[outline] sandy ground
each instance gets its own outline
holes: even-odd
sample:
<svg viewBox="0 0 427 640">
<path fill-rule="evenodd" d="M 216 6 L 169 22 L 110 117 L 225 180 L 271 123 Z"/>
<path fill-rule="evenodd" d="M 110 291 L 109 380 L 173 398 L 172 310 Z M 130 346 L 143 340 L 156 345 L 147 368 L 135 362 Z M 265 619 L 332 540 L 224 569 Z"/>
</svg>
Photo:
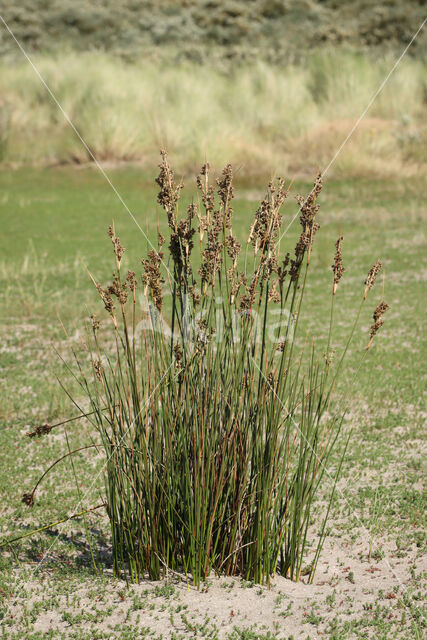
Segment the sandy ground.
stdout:
<svg viewBox="0 0 427 640">
<path fill-rule="evenodd" d="M 68 638 L 121 637 L 120 632 L 128 628 L 131 633 L 130 638 L 148 637 L 169 639 L 188 638 L 275 638 L 279 639 L 302 638 L 411 638 L 411 612 L 404 604 L 405 596 L 411 577 L 427 569 L 426 560 L 418 557 L 415 545 L 400 558 L 391 544 L 384 544 L 384 559 L 368 561 L 367 539 L 360 538 L 352 544 L 327 538 L 313 585 L 298 583 L 277 576 L 270 586 L 261 587 L 235 578 L 210 578 L 200 591 L 174 576 L 159 582 L 148 581 L 126 588 L 125 583 L 107 574 L 97 580 L 82 579 L 78 576 L 61 584 L 52 572 L 17 576 L 8 614 L 8 625 L 4 638 L 27 638 L 23 626 L 24 614 L 30 617 L 32 633 Z M 385 635 L 378 635 L 378 617 L 387 622 Z M 347 628 L 352 622 L 357 628 L 344 630 L 342 635 L 333 635 L 335 629 Z"/>
</svg>

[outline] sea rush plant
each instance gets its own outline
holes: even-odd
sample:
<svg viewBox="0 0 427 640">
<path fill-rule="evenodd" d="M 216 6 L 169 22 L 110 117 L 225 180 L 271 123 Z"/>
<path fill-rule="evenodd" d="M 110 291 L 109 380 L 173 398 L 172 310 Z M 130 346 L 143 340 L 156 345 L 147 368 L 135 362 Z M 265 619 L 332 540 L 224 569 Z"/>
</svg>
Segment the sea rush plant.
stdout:
<svg viewBox="0 0 427 640">
<path fill-rule="evenodd" d="M 92 315 L 87 342 L 93 374 L 82 374 L 81 385 L 91 405 L 85 415 L 95 425 L 105 457 L 105 505 L 111 526 L 114 573 L 136 583 L 145 575 L 157 580 L 168 570 L 189 574 L 198 587 L 213 569 L 217 574 L 236 575 L 264 584 L 275 572 L 299 580 L 306 551 L 312 507 L 343 424 L 345 401 L 334 411 L 331 398 L 362 307 L 382 266 L 379 260 L 369 271 L 356 320 L 341 356 L 331 361 L 334 302 L 343 273 L 342 236 L 337 240 L 332 279 L 329 335 L 326 353 L 317 354 L 314 345 L 297 339 L 314 239 L 319 228 L 317 200 L 323 184 L 319 173 L 308 198 L 299 197 L 301 233 L 293 253 L 280 258 L 281 208 L 290 191 L 281 178 L 270 182 L 251 226 L 243 258 L 239 259 L 241 244 L 233 233 L 233 189 L 231 165 L 225 167 L 214 190 L 206 163 L 196 179 L 202 206 L 192 201 L 182 218 L 177 211 L 182 184 L 176 182 L 165 152 L 161 156 L 158 202 L 166 213 L 169 231 L 166 260 L 164 237 L 158 232 L 158 244 L 142 261 L 142 275 L 122 270 L 123 247 L 113 227 L 108 228 L 116 259 L 112 283 L 106 287 L 93 280 L 113 327 L 114 349 L 108 349 L 101 333 L 111 334 L 109 327 Z M 309 569 L 309 580 L 313 579 L 325 535 L 325 517 Z M 387 303 L 381 302 L 376 309 L 367 350 L 382 322 Z M 137 303 L 137 290 L 141 285 L 148 304 L 142 312 Z M 42 425 L 29 435 L 48 433 L 54 426 Z M 200 268 L 195 270 L 193 253 L 199 252 Z M 171 306 L 165 305 L 165 290 L 171 291 Z M 332 473 L 335 487 L 342 460 Z M 32 506 L 35 491 L 23 497 Z"/>
</svg>

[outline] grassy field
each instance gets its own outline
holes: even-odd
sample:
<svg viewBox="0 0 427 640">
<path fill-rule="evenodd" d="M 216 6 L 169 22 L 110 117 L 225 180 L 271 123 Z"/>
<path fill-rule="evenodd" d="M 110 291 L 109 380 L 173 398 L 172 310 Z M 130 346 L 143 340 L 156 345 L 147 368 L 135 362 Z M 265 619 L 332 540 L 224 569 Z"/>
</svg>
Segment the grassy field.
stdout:
<svg viewBox="0 0 427 640">
<path fill-rule="evenodd" d="M 350 312 L 361 293 L 367 271 L 379 256 L 385 265 L 385 298 L 390 305 L 383 330 L 362 371 L 354 376 L 357 353 L 366 345 L 372 311 L 381 298 L 381 283 L 377 284 L 359 327 L 341 392 L 352 383 L 351 400 L 346 427 L 352 434 L 330 520 L 326 544 L 313 586 L 277 579 L 270 590 L 237 580 L 212 578 L 200 594 L 176 579 L 130 587 L 111 577 L 109 526 L 102 510 L 51 528 L 2 550 L 0 586 L 2 638 L 74 638 L 224 638 L 238 640 L 277 638 L 379 638 L 421 638 L 425 627 L 422 611 L 425 577 L 425 505 L 422 490 L 425 405 L 422 373 L 426 355 L 423 325 L 425 278 L 425 181 L 416 176 L 382 181 L 366 178 L 328 180 L 321 196 L 320 231 L 316 239 L 308 299 L 307 329 L 321 341 L 329 322 L 326 288 L 330 286 L 334 242 L 341 232 L 346 270 L 339 293 L 337 346 L 353 321 Z M 111 275 L 111 251 L 106 229 L 113 219 L 126 251 L 125 266 L 136 267 L 147 252 L 147 243 L 101 175 L 93 169 L 22 169 L 0 172 L 0 218 L 2 222 L 0 265 L 2 318 L 0 440 L 2 454 L 0 523 L 2 539 L 17 536 L 76 512 L 81 502 L 87 508 L 100 502 L 100 460 L 88 452 L 59 464 L 42 486 L 32 511 L 20 502 L 23 491 L 29 491 L 46 466 L 68 450 L 89 442 L 89 425 L 68 426 L 38 441 L 25 437 L 31 426 L 73 415 L 72 405 L 59 386 L 53 371 L 76 390 L 58 353 L 70 362 L 72 349 L 81 349 L 82 321 L 100 306 L 85 267 L 104 283 Z M 112 170 L 110 178 L 149 237 L 155 238 L 157 220 L 153 179 L 156 172 L 129 168 Z M 244 237 L 263 190 L 242 182 L 235 201 L 234 235 Z M 294 246 L 299 229 L 296 221 L 282 243 L 284 252 Z M 308 193 L 310 181 L 295 182 L 293 192 Z M 285 218 L 290 220 L 298 209 L 294 201 L 286 203 Z M 91 540 L 99 573 L 95 574 L 90 557 Z M 186 199 L 195 191 L 187 178 Z"/>
</svg>

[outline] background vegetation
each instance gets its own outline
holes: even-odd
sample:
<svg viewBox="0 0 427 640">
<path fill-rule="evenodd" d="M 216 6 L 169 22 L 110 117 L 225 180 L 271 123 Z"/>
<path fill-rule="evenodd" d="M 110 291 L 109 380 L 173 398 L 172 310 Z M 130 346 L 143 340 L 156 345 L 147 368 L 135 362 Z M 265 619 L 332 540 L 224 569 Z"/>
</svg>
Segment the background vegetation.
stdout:
<svg viewBox="0 0 427 640">
<path fill-rule="evenodd" d="M 275 63 L 284 64 L 304 58 L 312 48 L 329 44 L 336 46 L 377 47 L 394 51 L 411 38 L 425 17 L 422 0 L 357 0 L 353 2 L 349 0 L 95 0 L 23 0 L 17 3 L 12 0 L 2 0 L 2 15 L 19 40 L 31 51 L 50 50 L 65 46 L 81 51 L 94 50 L 109 51 L 135 60 L 135 56 L 180 60 L 189 59 L 199 62 L 214 59 L 266 60 Z M 0 35 L 0 51 L 16 53 L 15 46 L 7 33 L 2 31 Z M 418 40 L 410 54 L 422 56 L 426 44 Z"/>
<path fill-rule="evenodd" d="M 97 158 L 104 162 L 137 162 L 151 168 L 155 164 L 159 147 L 167 148 L 174 156 L 178 172 L 195 171 L 205 156 L 218 167 L 232 161 L 238 171 L 237 180 L 244 176 L 266 180 L 275 170 L 288 175 L 313 175 L 316 169 L 326 166 L 424 19 L 423 3 L 400 0 L 347 2 L 306 0 L 241 0 L 121 1 L 55 0 L 12 2 L 2 2 L 2 15 Z M 424 58 L 426 38 L 421 33 L 355 132 L 351 148 L 345 148 L 331 170 L 337 175 L 373 175 L 386 177 L 424 172 L 426 161 L 426 91 Z M 7 165 L 81 163 L 92 160 L 6 29 L 0 31 L 0 162 Z"/>
<path fill-rule="evenodd" d="M 244 177 L 268 178 L 275 171 L 291 177 L 296 174 L 313 175 L 318 167 L 324 168 L 328 164 L 392 66 L 396 57 L 386 56 L 375 61 L 371 55 L 337 52 L 325 49 L 310 57 L 304 65 L 273 66 L 261 61 L 234 65 L 223 71 L 210 64 L 203 67 L 187 62 L 178 64 L 135 61 L 131 63 L 106 53 L 75 53 L 34 56 L 34 62 L 61 105 L 97 158 L 103 162 L 137 162 L 151 168 L 157 164 L 158 148 L 167 148 L 174 157 L 179 172 L 194 171 L 205 156 L 218 167 L 232 161 L 237 171 L 237 179 Z M 422 173 L 426 163 L 424 64 L 408 57 L 403 60 L 352 137 L 352 144 L 345 147 L 332 168 L 336 175 L 392 176 Z M 11 64 L 0 64 L 0 158 L 6 164 L 41 164 L 86 163 L 92 159 L 26 60 L 22 59 Z"/>
</svg>

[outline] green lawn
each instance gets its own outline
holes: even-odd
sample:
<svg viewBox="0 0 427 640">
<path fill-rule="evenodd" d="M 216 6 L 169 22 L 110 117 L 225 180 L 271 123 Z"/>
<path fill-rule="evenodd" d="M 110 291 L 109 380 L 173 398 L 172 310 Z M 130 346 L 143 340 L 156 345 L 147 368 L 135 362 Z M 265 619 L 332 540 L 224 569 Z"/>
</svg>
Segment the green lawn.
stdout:
<svg viewBox="0 0 427 640">
<path fill-rule="evenodd" d="M 336 238 L 342 233 L 345 272 L 337 300 L 335 346 L 340 347 L 350 326 L 368 269 L 380 257 L 385 265 L 384 297 L 390 306 L 384 325 L 362 371 L 354 375 L 358 356 L 367 342 L 372 313 L 382 296 L 382 280 L 378 281 L 364 309 L 339 394 L 345 394 L 351 384 L 349 416 L 345 428 L 353 430 L 338 493 L 332 509 L 327 545 L 339 545 L 344 565 L 354 562 L 377 564 L 388 580 L 369 580 L 373 601 L 356 614 L 345 612 L 330 596 L 327 620 L 315 608 L 308 613 L 311 621 L 301 637 L 317 637 L 316 628 L 332 639 L 349 637 L 410 638 L 422 636 L 421 612 L 422 554 L 425 549 L 422 479 L 425 406 L 423 400 L 425 273 L 425 184 L 420 179 L 380 182 L 365 180 L 327 181 L 321 196 L 320 229 L 316 237 L 304 326 L 321 342 L 327 331 L 332 260 Z M 12 537 L 75 512 L 81 490 L 87 507 L 100 501 L 101 478 L 85 496 L 100 463 L 88 452 L 74 458 L 74 471 L 68 460 L 60 463 L 45 482 L 32 511 L 19 501 L 23 492 L 29 490 L 47 465 L 68 450 L 63 432 L 35 441 L 24 436 L 30 426 L 74 414 L 71 404 L 57 383 L 54 370 L 68 383 L 66 370 L 54 350 L 71 362 L 71 348 L 78 348 L 84 318 L 101 308 L 85 267 L 103 282 L 112 276 L 112 251 L 106 228 L 113 220 L 126 251 L 126 265 L 138 271 L 139 260 L 147 254 L 147 242 L 103 177 L 93 169 L 22 170 L 0 172 L 0 279 L 1 340 L 0 469 L 0 525 L 2 538 Z M 74 620 L 78 606 L 71 598 L 77 584 L 104 594 L 124 589 L 123 601 L 136 611 L 135 596 L 109 577 L 109 535 L 104 516 L 94 514 L 87 518 L 99 566 L 105 570 L 104 577 L 93 577 L 83 519 L 74 520 L 24 540 L 2 552 L 0 587 L 2 629 L 4 638 L 39 638 L 37 621 L 42 612 L 57 607 L 59 598 L 72 631 L 61 630 L 72 638 L 145 637 L 132 616 L 120 629 L 96 636 L 91 626 L 101 619 L 108 622 L 108 606 L 97 605 L 103 612 Z M 136 168 L 116 169 L 109 176 L 148 237 L 155 240 L 157 225 L 155 175 L 141 174 Z M 244 241 L 263 186 L 236 186 L 234 233 Z M 89 442 L 88 425 L 66 428 L 71 449 Z M 216 637 L 211 624 L 193 632 L 190 626 L 168 637 Z M 282 243 L 283 251 L 292 250 L 300 227 L 296 220 Z M 297 211 L 294 199 L 284 206 L 285 226 Z M 230 638 L 261 638 L 267 635 L 243 635 L 243 622 Z M 311 182 L 293 184 L 293 192 L 307 193 Z M 36 563 L 55 540 L 54 547 L 41 567 Z M 187 178 L 184 202 L 196 192 Z M 270 637 L 287 638 L 285 616 L 282 628 Z M 351 576 L 336 589 L 354 589 Z M 387 589 L 394 589 L 394 597 L 386 598 Z M 166 224 L 159 210 L 161 230 Z M 307 591 L 315 604 L 316 593 Z M 40 579 L 45 580 L 46 590 L 40 587 Z"/>
</svg>

